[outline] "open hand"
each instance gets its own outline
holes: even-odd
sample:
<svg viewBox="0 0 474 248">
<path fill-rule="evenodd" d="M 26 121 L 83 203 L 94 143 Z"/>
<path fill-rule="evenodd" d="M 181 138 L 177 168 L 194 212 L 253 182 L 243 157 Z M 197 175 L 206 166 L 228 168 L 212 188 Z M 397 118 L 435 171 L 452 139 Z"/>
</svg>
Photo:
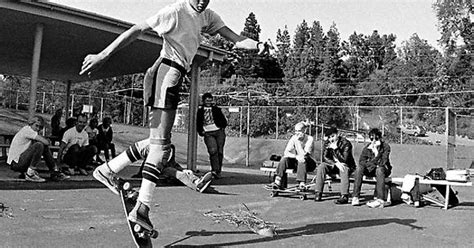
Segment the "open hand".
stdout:
<svg viewBox="0 0 474 248">
<path fill-rule="evenodd" d="M 79 74 L 79 75 L 83 75 L 86 74 L 89 76 L 94 72 L 98 70 L 104 64 L 107 59 L 104 55 L 100 54 L 90 54 L 85 57 L 85 58 L 82 64 L 81 70 Z"/>
</svg>

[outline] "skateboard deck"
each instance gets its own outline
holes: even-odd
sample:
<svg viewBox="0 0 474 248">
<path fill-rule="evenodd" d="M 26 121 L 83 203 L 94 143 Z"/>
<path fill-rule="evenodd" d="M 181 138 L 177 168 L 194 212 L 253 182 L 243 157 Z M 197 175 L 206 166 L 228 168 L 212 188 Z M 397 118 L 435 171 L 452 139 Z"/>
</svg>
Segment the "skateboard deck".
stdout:
<svg viewBox="0 0 474 248">
<path fill-rule="evenodd" d="M 151 238 L 157 238 L 158 232 L 155 230 L 148 231 L 136 223 L 129 220 L 128 219 L 129 214 L 132 210 L 136 203 L 138 195 L 138 192 L 131 187 L 130 183 L 126 182 L 119 178 L 119 188 L 118 188 L 122 204 L 127 222 L 128 228 L 132 236 L 133 240 L 135 244 L 138 248 L 151 248 L 152 246 Z"/>
<path fill-rule="evenodd" d="M 300 200 L 306 200 L 309 195 L 315 195 L 314 189 L 313 191 L 309 188 L 313 185 L 306 185 L 306 190 L 302 190 L 297 186 L 293 186 L 288 188 L 282 189 L 274 189 L 266 187 L 263 187 L 267 190 L 270 191 L 270 197 L 275 197 L 279 195 L 284 196 L 293 196 L 297 195 Z"/>
</svg>

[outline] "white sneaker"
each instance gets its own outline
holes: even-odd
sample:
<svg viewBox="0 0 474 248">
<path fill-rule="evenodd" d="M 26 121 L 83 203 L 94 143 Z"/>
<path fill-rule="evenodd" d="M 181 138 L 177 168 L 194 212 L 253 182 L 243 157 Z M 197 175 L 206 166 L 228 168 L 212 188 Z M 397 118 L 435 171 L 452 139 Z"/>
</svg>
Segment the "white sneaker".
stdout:
<svg viewBox="0 0 474 248">
<path fill-rule="evenodd" d="M 39 176 L 38 172 L 34 170 L 30 169 L 29 169 L 27 173 L 25 173 L 25 180 L 28 181 L 41 183 L 46 181 L 47 180 Z"/>
<path fill-rule="evenodd" d="M 352 206 L 359 206 L 360 204 L 360 202 L 359 197 L 353 197 L 351 203 Z"/>
<path fill-rule="evenodd" d="M 93 177 L 100 182 L 109 188 L 114 194 L 119 195 L 119 193 L 117 189 L 117 185 L 115 177 L 115 173 L 111 171 L 106 163 L 105 163 L 100 166 L 97 167 L 93 172 Z"/>
<path fill-rule="evenodd" d="M 376 199 L 378 200 L 371 201 L 366 204 L 368 207 L 373 208 L 384 208 L 385 204 L 386 203 L 382 200 L 380 199 Z"/>
</svg>

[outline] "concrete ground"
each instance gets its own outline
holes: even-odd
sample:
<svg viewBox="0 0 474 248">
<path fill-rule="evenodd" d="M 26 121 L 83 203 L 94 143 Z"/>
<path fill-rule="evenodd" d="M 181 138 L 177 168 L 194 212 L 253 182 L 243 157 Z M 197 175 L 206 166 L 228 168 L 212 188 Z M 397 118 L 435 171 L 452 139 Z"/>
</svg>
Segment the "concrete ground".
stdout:
<svg viewBox="0 0 474 248">
<path fill-rule="evenodd" d="M 280 197 L 269 198 L 269 192 L 262 187 L 269 180 L 268 176 L 257 170 L 245 168 L 225 168 L 223 174 L 224 178 L 214 181 L 209 193 L 200 194 L 183 186 L 160 184 L 155 191 L 150 218 L 161 235 L 152 242 L 155 247 L 339 247 L 473 247 L 474 205 L 474 195 L 471 187 L 457 187 L 461 204 L 447 211 L 433 206 L 416 208 L 401 203 L 382 209 L 370 209 L 366 206 L 336 205 L 332 202 L 337 196 L 338 184 L 333 186 L 334 193 L 327 194 L 324 202 L 314 202 L 312 198 L 302 201 L 296 198 Z M 133 247 L 119 198 L 88 176 L 77 176 L 66 182 L 37 184 L 16 180 L 7 167 L 0 164 L 0 233 L 1 247 Z M 218 222 L 203 214 L 238 213 L 244 209 L 243 203 L 260 218 L 277 225 L 277 236 L 271 238 L 257 235 L 245 226 L 235 226 L 224 221 Z M 363 195 L 367 198 L 372 195 L 373 186 L 363 186 Z M 123 173 L 124 178 L 136 173 L 137 167 L 132 167 Z M 139 180 L 133 180 L 133 186 L 139 186 Z M 200 166 L 201 171 L 208 169 Z"/>
</svg>

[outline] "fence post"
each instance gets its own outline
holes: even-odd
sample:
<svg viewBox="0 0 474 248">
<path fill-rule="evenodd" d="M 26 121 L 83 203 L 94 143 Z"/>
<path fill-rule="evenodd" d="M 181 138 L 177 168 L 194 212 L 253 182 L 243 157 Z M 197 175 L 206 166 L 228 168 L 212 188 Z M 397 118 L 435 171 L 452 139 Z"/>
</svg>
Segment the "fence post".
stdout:
<svg viewBox="0 0 474 248">
<path fill-rule="evenodd" d="M 105 98 L 101 97 L 101 101 L 100 112 L 100 120 L 104 119 L 103 118 L 103 113 L 104 99 Z"/>
<path fill-rule="evenodd" d="M 278 134 L 279 130 L 279 108 L 280 107 L 276 106 L 276 124 L 275 139 L 278 139 L 279 133 Z"/>
<path fill-rule="evenodd" d="M 402 130 L 403 120 L 403 107 L 400 107 L 400 144 L 403 144 L 403 134 Z"/>
<path fill-rule="evenodd" d="M 45 107 L 45 92 L 43 92 L 42 105 L 42 113 L 44 113 Z"/>
<path fill-rule="evenodd" d="M 74 116 L 74 102 L 75 94 L 72 94 L 71 97 L 71 104 L 70 113 L 70 117 Z"/>
<path fill-rule="evenodd" d="M 18 110 L 19 98 L 19 90 L 17 90 L 16 101 L 16 110 Z"/>
<path fill-rule="evenodd" d="M 318 140 L 319 133 L 317 129 L 318 129 L 318 125 L 319 121 L 318 117 L 319 113 L 319 109 L 317 105 L 316 107 L 315 120 L 316 131 L 315 132 L 315 139 Z"/>
<path fill-rule="evenodd" d="M 240 114 L 239 129 L 239 138 L 243 137 L 242 136 L 242 125 L 243 117 L 243 113 L 242 113 L 244 108 L 242 106 L 238 108 L 240 108 Z"/>
</svg>

